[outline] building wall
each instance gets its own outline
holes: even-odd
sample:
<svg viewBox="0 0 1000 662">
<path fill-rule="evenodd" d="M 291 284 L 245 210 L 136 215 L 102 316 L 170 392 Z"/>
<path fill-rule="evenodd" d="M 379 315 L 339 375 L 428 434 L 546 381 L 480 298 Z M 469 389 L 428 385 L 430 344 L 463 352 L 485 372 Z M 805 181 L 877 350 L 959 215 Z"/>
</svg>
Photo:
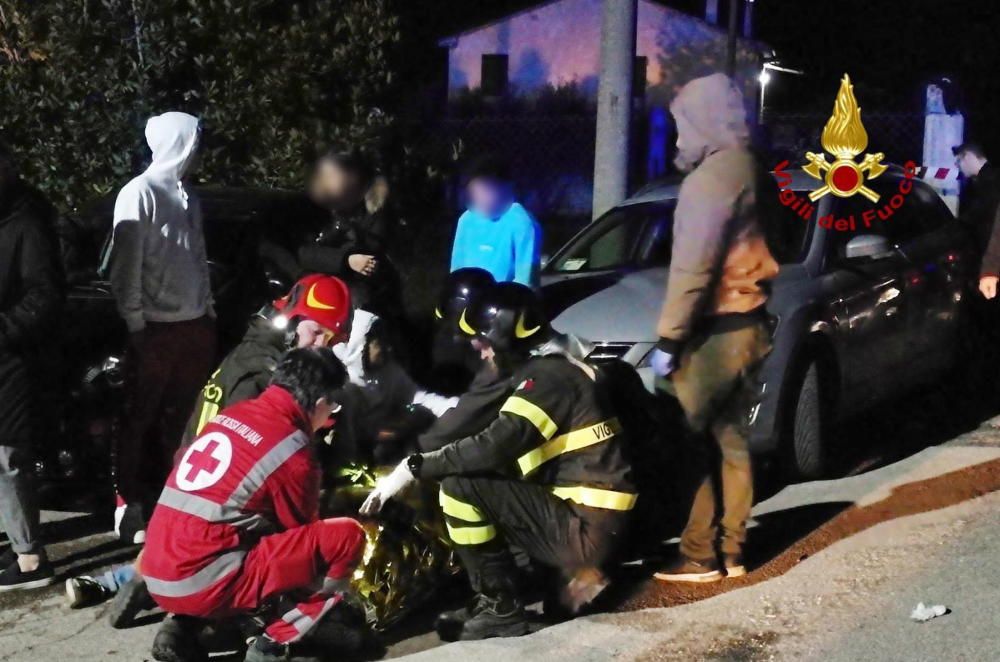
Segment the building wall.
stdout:
<svg viewBox="0 0 1000 662">
<path fill-rule="evenodd" d="M 530 95 L 548 85 L 559 86 L 575 82 L 588 97 L 596 98 L 599 67 L 602 0 L 561 0 L 516 15 L 481 29 L 454 38 L 449 53 L 449 97 L 453 97 L 465 88 L 474 89 L 480 85 L 481 55 L 496 53 L 509 55 L 508 75 L 513 94 Z M 723 69 L 725 64 L 726 34 L 703 21 L 645 0 L 640 0 L 637 25 L 637 55 L 647 57 L 647 101 L 656 105 L 667 105 L 676 89 L 692 78 Z M 741 40 L 738 59 L 738 76 L 744 84 L 749 104 L 756 98 L 756 78 L 760 65 L 758 56 L 746 41 Z"/>
</svg>

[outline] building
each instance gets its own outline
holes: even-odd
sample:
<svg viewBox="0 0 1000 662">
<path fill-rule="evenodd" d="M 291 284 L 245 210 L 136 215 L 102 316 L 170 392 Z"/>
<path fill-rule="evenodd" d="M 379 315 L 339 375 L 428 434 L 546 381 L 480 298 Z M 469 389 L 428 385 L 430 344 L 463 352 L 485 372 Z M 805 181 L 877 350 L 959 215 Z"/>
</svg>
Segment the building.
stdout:
<svg viewBox="0 0 1000 662">
<path fill-rule="evenodd" d="M 468 90 L 479 90 L 485 97 L 512 95 L 529 98 L 547 89 L 574 85 L 582 96 L 596 101 L 600 56 L 602 0 L 554 0 L 443 39 L 439 44 L 448 49 L 448 98 L 453 100 Z M 677 89 L 690 79 L 725 70 L 727 38 L 725 30 L 699 18 L 650 0 L 638 0 L 635 96 L 643 99 L 648 107 L 666 107 Z M 743 84 L 749 111 L 754 112 L 758 78 L 766 50 L 763 45 L 741 37 L 738 41 L 736 78 Z M 706 2 L 706 16 L 717 16 L 717 2 Z"/>
</svg>

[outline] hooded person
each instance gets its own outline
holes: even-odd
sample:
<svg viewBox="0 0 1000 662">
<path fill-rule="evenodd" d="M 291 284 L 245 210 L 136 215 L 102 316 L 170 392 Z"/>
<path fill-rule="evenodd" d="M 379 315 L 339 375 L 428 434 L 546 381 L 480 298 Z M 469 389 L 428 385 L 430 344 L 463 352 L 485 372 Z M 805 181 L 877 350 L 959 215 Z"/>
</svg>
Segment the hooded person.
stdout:
<svg viewBox="0 0 1000 662">
<path fill-rule="evenodd" d="M 720 476 L 722 513 L 716 513 L 714 472 L 707 464 L 681 541 L 679 561 L 656 576 L 665 581 L 713 581 L 723 577 L 715 550 L 718 542 L 728 576 L 743 575 L 742 551 L 752 500 L 752 476 L 745 424 L 750 408 L 753 380 L 757 367 L 770 349 L 770 331 L 763 307 L 769 295 L 764 282 L 778 274 L 778 266 L 766 243 L 759 202 L 760 169 L 748 147 L 748 135 L 743 96 L 728 76 L 716 74 L 688 82 L 670 105 L 678 131 L 676 164 L 687 174 L 681 186 L 674 218 L 672 253 L 665 300 L 658 326 L 659 342 L 650 363 L 660 377 L 669 376 L 692 430 L 712 437 L 722 455 Z"/>
<path fill-rule="evenodd" d="M 184 181 L 195 160 L 200 134 L 198 118 L 179 112 L 169 112 L 149 119 L 144 132 L 153 157 L 149 167 L 120 190 L 115 204 L 112 240 L 108 255 L 113 294 L 130 335 L 127 359 L 125 416 L 116 454 L 116 491 L 115 531 L 132 544 L 144 541 L 143 503 L 152 504 L 172 465 L 172 458 L 199 390 L 204 383 L 215 359 L 214 313 L 199 199 Z"/>
</svg>

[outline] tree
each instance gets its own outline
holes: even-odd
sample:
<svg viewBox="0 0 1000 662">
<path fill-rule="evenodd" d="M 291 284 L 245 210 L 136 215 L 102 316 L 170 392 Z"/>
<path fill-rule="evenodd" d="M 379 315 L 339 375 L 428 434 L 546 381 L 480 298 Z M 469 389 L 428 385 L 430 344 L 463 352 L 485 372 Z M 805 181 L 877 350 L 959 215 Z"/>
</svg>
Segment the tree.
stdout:
<svg viewBox="0 0 1000 662">
<path fill-rule="evenodd" d="M 344 139 L 376 152 L 394 118 L 389 102 L 394 85 L 394 65 L 400 39 L 399 26 L 389 0 L 51 0 L 0 0 L 0 136 L 21 155 L 24 173 L 68 209 L 119 187 L 140 169 L 148 154 L 141 132 L 148 116 L 167 110 L 182 110 L 201 116 L 205 130 L 201 178 L 214 184 L 300 187 L 304 165 L 319 146 Z"/>
</svg>

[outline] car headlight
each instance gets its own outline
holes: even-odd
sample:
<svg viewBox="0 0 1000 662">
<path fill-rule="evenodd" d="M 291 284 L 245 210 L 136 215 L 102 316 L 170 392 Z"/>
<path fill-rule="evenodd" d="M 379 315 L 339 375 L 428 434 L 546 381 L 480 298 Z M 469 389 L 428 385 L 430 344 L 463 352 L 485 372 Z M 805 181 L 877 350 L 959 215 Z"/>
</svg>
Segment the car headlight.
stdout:
<svg viewBox="0 0 1000 662">
<path fill-rule="evenodd" d="M 620 360 L 631 350 L 635 343 L 619 342 L 598 342 L 592 351 L 588 354 L 587 359 L 592 361 L 613 360 Z"/>
</svg>

